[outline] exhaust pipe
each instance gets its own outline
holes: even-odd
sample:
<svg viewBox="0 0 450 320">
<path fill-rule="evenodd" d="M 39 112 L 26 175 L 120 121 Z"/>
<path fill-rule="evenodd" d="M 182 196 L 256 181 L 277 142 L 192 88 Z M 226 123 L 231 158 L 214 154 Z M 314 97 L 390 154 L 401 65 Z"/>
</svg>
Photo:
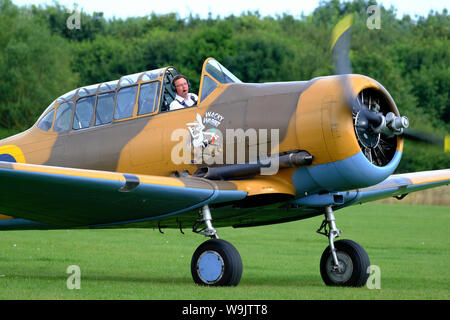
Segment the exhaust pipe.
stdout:
<svg viewBox="0 0 450 320">
<path fill-rule="evenodd" d="M 203 167 L 198 169 L 193 175 L 195 177 L 199 177 L 212 180 L 222 180 L 239 179 L 256 175 L 261 173 L 261 168 L 270 168 L 273 160 L 269 159 L 263 162 L 259 161 L 253 164 L 248 163 L 229 165 L 218 167 Z M 279 169 L 286 168 L 298 167 L 312 164 L 313 156 L 306 151 L 296 151 L 278 157 L 278 165 Z"/>
</svg>

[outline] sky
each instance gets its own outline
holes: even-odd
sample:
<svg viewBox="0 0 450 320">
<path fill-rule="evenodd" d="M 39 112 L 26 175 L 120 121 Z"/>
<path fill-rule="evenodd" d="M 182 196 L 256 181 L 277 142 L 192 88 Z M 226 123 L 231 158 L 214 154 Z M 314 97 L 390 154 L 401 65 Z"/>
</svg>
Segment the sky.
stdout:
<svg viewBox="0 0 450 320">
<path fill-rule="evenodd" d="M 285 13 L 298 17 L 302 14 L 309 15 L 318 5 L 320 0 L 297 1 L 293 0 L 278 0 L 274 1 L 256 0 L 224 0 L 220 1 L 212 0 L 146 0 L 58 0 L 57 2 L 70 9 L 74 9 L 74 3 L 78 4 L 78 9 L 86 13 L 103 12 L 106 18 L 123 18 L 141 16 L 147 15 L 153 12 L 157 14 L 164 14 L 172 12 L 177 12 L 180 18 L 188 17 L 192 13 L 193 16 L 199 15 L 202 18 L 207 18 L 210 12 L 213 18 L 218 16 L 225 17 L 233 14 L 237 16 L 249 10 L 254 11 L 258 10 L 262 16 L 273 16 Z M 408 14 L 414 19 L 416 15 L 421 16 L 427 16 L 430 10 L 441 12 L 444 8 L 449 9 L 448 0 L 378 0 L 384 7 L 389 8 L 393 5 L 397 10 L 397 15 L 400 19 L 404 14 Z M 54 0 L 11 0 L 17 5 L 46 4 L 51 5 Z"/>
</svg>

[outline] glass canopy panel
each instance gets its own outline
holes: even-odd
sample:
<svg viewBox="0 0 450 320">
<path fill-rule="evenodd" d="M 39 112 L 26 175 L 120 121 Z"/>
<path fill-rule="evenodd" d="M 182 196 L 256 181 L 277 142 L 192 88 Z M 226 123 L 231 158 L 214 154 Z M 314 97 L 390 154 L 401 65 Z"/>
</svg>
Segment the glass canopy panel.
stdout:
<svg viewBox="0 0 450 320">
<path fill-rule="evenodd" d="M 138 73 L 121 77 L 119 84 L 121 86 L 126 86 L 134 84 L 138 81 L 139 77 L 143 74 L 142 73 L 141 71 L 140 73 Z"/>
<path fill-rule="evenodd" d="M 95 84 L 90 86 L 81 88 L 80 89 L 78 93 L 79 96 L 84 96 L 89 95 L 95 93 L 96 93 L 97 89 L 99 86 L 99 84 Z"/>
<path fill-rule="evenodd" d="M 42 118 L 38 124 L 38 126 L 41 130 L 45 131 L 49 131 L 50 127 L 51 128 L 53 121 L 54 114 L 55 110 L 54 109 L 52 110 Z"/>
<path fill-rule="evenodd" d="M 41 115 L 39 119 L 41 119 L 50 109 L 54 107 L 57 100 L 54 100 L 45 110 Z"/>
<path fill-rule="evenodd" d="M 58 132 L 62 132 L 68 130 L 70 127 L 71 122 L 72 118 L 72 112 L 73 102 L 69 101 L 65 103 L 60 105 L 57 110 L 55 118 L 55 123 L 53 129 L 53 131 Z"/>
<path fill-rule="evenodd" d="M 133 114 L 134 106 L 136 101 L 136 97 L 138 86 L 134 86 L 130 87 L 119 89 L 114 119 L 122 119 L 131 117 Z"/>
<path fill-rule="evenodd" d="M 60 102 L 71 99 L 72 98 L 73 98 L 78 90 L 78 89 L 79 88 L 75 89 L 65 94 L 57 99 L 58 102 Z"/>
<path fill-rule="evenodd" d="M 119 80 L 116 80 L 108 82 L 100 84 L 99 92 L 105 92 L 115 90 L 117 87 Z"/>
<path fill-rule="evenodd" d="M 161 77 L 165 69 L 166 68 L 162 68 L 160 69 L 154 70 L 145 72 L 142 78 L 143 83 L 144 82 L 153 80 L 157 79 Z"/>
<path fill-rule="evenodd" d="M 96 116 L 95 125 L 100 125 L 109 123 L 112 121 L 114 105 L 115 92 L 108 92 L 110 93 L 99 94 L 97 97 Z"/>
<path fill-rule="evenodd" d="M 138 104 L 138 115 L 149 114 L 155 112 L 157 108 L 159 100 L 160 82 L 158 81 L 154 81 L 146 84 L 142 84 L 140 90 Z"/>
<path fill-rule="evenodd" d="M 214 59 L 210 59 L 207 63 L 205 67 L 205 70 L 220 83 L 242 83 L 242 81 L 235 76 L 228 70 L 218 62 Z"/>
<path fill-rule="evenodd" d="M 74 118 L 72 128 L 75 129 L 81 129 L 86 128 L 90 126 L 92 116 L 95 102 L 95 96 L 91 96 L 89 97 L 83 98 L 78 100 L 76 105 Z"/>
<path fill-rule="evenodd" d="M 217 88 L 217 84 L 209 77 L 210 76 L 204 75 L 201 93 L 201 99 L 202 101 L 211 93 Z"/>
</svg>

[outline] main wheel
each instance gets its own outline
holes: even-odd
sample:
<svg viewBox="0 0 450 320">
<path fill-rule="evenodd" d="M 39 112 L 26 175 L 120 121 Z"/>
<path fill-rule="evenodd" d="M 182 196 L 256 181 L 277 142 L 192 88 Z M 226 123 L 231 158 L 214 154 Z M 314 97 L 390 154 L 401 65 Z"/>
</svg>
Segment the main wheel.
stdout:
<svg viewBox="0 0 450 320">
<path fill-rule="evenodd" d="M 213 286 L 237 286 L 241 278 L 243 268 L 241 258 L 236 248 L 227 241 L 219 239 L 211 239 L 201 244 L 194 253 L 191 262 L 191 271 L 194 282 L 200 285 Z"/>
<path fill-rule="evenodd" d="M 339 240 L 334 243 L 339 264 L 339 269 L 335 268 L 330 246 L 327 247 L 323 253 L 320 262 L 320 270 L 322 278 L 326 285 L 333 286 L 347 286 L 360 287 L 365 285 L 368 278 L 369 277 L 368 268 L 370 264 L 369 258 L 366 252 L 360 245 L 353 241 L 349 240 Z"/>
</svg>

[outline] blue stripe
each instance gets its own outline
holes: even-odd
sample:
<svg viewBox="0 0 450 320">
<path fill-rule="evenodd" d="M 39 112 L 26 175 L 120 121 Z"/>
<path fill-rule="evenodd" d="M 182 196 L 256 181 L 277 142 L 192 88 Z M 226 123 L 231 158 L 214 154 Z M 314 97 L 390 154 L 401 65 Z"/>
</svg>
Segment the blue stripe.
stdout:
<svg viewBox="0 0 450 320">
<path fill-rule="evenodd" d="M 342 191 L 356 189 L 374 185 L 384 180 L 394 172 L 400 161 L 402 153 L 396 150 L 394 157 L 389 164 L 383 167 L 376 166 L 369 162 L 362 152 L 343 160 L 320 165 L 304 167 L 297 169 L 292 176 L 292 180 L 298 196 L 305 196 L 305 193 L 309 194 L 324 190 L 329 191 Z"/>
<path fill-rule="evenodd" d="M 58 229 L 62 229 L 62 227 L 48 225 L 43 223 L 40 223 L 29 220 L 17 218 L 12 219 L 0 220 L 0 230 L 41 230 Z"/>
</svg>

